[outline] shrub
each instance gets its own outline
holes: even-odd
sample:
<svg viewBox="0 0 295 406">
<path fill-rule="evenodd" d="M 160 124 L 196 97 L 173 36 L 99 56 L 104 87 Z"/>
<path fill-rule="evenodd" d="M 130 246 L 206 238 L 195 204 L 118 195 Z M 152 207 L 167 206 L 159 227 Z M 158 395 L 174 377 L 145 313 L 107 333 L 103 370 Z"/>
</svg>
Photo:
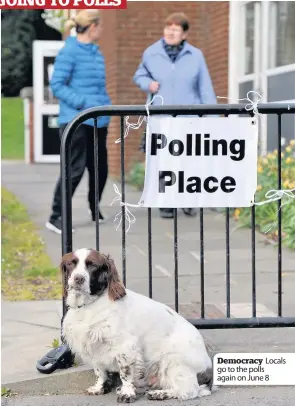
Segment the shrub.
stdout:
<svg viewBox="0 0 295 406">
<path fill-rule="evenodd" d="M 282 189 L 288 191 L 294 198 L 283 197 L 281 205 L 282 217 L 282 229 L 283 245 L 289 248 L 295 249 L 295 190 L 290 191 L 295 188 L 295 140 L 292 140 L 282 153 Z M 278 151 L 276 150 L 263 157 L 259 157 L 258 162 L 258 184 L 255 196 L 255 202 L 261 202 L 267 200 L 266 193 L 271 190 L 278 190 L 278 179 L 277 175 L 278 163 Z M 256 206 L 255 213 L 256 224 L 259 230 L 267 235 L 274 240 L 277 240 L 278 232 L 278 204 L 277 201 L 260 206 Z M 233 213 L 233 218 L 237 220 L 243 226 L 251 226 L 251 216 L 249 208 L 236 208 Z"/>
<path fill-rule="evenodd" d="M 145 162 L 139 162 L 135 163 L 128 175 L 127 180 L 127 182 L 136 187 L 137 189 L 142 190 L 143 190 L 144 185 L 145 169 Z"/>
<path fill-rule="evenodd" d="M 1 29 L 2 35 L 1 45 L 2 59 L 1 79 L 2 87 L 2 94 L 7 97 L 17 96 L 22 88 L 28 85 L 29 79 L 32 74 L 32 42 L 37 38 L 33 24 L 37 16 L 36 10 L 2 10 L 1 17 L 1 21 L 2 25 Z"/>
</svg>

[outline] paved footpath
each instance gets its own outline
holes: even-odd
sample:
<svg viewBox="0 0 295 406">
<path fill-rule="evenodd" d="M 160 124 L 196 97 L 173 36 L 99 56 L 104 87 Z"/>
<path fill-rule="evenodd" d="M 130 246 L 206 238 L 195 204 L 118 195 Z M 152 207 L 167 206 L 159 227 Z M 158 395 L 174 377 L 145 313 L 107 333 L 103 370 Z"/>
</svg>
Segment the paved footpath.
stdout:
<svg viewBox="0 0 295 406">
<path fill-rule="evenodd" d="M 25 377 L 36 378 L 35 365 L 36 359 L 46 351 L 53 338 L 59 336 L 60 316 L 60 302 L 48 301 L 25 303 L 2 303 L 2 382 L 14 382 Z M 49 215 L 54 185 L 59 171 L 58 165 L 26 165 L 22 163 L 4 162 L 2 166 L 2 184 L 12 192 L 27 206 L 30 216 L 37 226 L 46 244 L 47 251 L 55 265 L 59 264 L 61 256 L 61 237 L 45 229 L 44 225 Z M 226 292 L 225 287 L 226 254 L 225 249 L 225 220 L 222 215 L 208 210 L 204 214 L 205 240 L 205 300 L 207 317 L 225 317 Z M 199 218 L 189 219 L 180 212 L 178 224 L 179 276 L 179 292 L 180 312 L 188 317 L 200 317 L 200 263 Z M 223 330 L 203 331 L 205 338 L 214 351 L 241 352 L 295 352 L 295 329 L 254 329 L 252 330 Z M 233 222 L 230 233 L 231 295 L 231 317 L 251 317 L 251 230 L 239 230 Z M 160 219 L 157 210 L 153 210 L 152 231 L 153 253 L 153 298 L 174 306 L 173 221 Z M 148 260 L 147 209 L 135 208 L 131 210 L 137 219 L 126 236 L 127 287 L 148 296 Z M 257 233 L 256 254 L 257 303 L 257 316 L 274 316 L 277 312 L 277 249 L 269 244 L 265 244 L 265 239 Z M 111 202 L 115 196 L 112 182 L 108 182 L 102 204 L 102 211 L 108 218 L 107 223 L 100 226 L 101 241 L 100 250 L 112 255 L 120 272 L 122 267 L 121 229 L 117 230 L 113 219 L 120 210 L 118 203 L 110 207 Z M 95 246 L 95 226 L 89 219 L 86 200 L 87 186 L 86 174 L 73 199 L 73 224 L 76 229 L 73 239 L 73 249 Z M 227 400 L 227 394 L 222 397 L 224 403 L 218 403 L 217 398 L 221 395 L 215 394 L 216 404 L 225 405 L 254 404 L 295 405 L 295 400 L 292 402 L 283 396 L 284 389 L 278 389 L 278 394 L 271 388 L 253 390 L 254 389 L 230 389 L 237 393 L 249 394 L 249 398 L 242 404 L 233 396 L 234 401 Z M 283 254 L 283 315 L 288 316 L 294 315 L 295 303 L 295 253 L 284 249 Z M 141 194 L 132 188 L 126 187 L 126 202 L 137 203 Z M 72 401 L 66 404 L 92 405 L 93 400 Z M 46 397 L 43 404 L 62 405 L 65 400 L 56 398 L 56 403 L 45 403 Z M 210 405 L 211 400 L 203 399 L 199 404 Z M 249 400 L 257 395 L 257 403 Z M 36 404 L 32 403 L 14 403 L 17 405 Z M 23 313 L 24 305 L 28 309 Z M 22 357 L 18 356 L 23 351 Z"/>
<path fill-rule="evenodd" d="M 149 406 L 153 405 L 166 406 L 245 406 L 295 406 L 294 388 L 286 388 L 282 390 L 274 387 L 264 390 L 251 387 L 245 390 L 240 388 L 236 389 L 232 388 L 215 393 L 208 397 L 189 401 L 181 402 L 173 400 L 161 402 L 150 401 L 142 399 L 136 401 L 135 406 Z M 2 406 L 113 406 L 117 404 L 115 396 L 95 397 L 91 397 L 83 395 L 73 395 L 71 396 L 60 396 L 28 397 L 24 399 L 10 400 L 2 400 Z"/>
</svg>

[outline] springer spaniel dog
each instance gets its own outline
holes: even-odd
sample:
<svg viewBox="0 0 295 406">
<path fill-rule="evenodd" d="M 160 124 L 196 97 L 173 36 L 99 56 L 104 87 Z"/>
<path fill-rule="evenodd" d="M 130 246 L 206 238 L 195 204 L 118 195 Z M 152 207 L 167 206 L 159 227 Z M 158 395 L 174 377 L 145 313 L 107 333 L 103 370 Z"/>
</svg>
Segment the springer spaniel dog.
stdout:
<svg viewBox="0 0 295 406">
<path fill-rule="evenodd" d="M 135 402 L 140 382 L 145 382 L 147 398 L 151 400 L 177 399 L 184 400 L 210 395 L 212 388 L 212 362 L 199 331 L 181 316 L 169 307 L 125 288 L 121 282 L 114 262 L 110 257 L 94 250 L 83 248 L 62 256 L 61 269 L 67 281 L 66 296 L 68 311 L 64 319 L 62 333 L 73 353 L 79 355 L 84 362 L 92 366 L 97 379 L 95 385 L 87 389 L 89 394 L 99 395 L 110 392 L 110 374 L 119 373 L 121 386 L 117 388 L 118 402 L 123 403 Z"/>
</svg>

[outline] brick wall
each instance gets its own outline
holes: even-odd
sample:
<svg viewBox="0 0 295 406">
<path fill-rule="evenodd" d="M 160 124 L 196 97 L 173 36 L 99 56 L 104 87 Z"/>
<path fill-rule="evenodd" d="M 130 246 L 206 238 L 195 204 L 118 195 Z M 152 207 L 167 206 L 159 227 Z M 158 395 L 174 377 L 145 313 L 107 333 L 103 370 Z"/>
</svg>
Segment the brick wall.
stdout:
<svg viewBox="0 0 295 406">
<path fill-rule="evenodd" d="M 201 48 L 205 56 L 217 95 L 227 96 L 228 42 L 228 29 L 229 7 L 228 2 L 158 2 L 129 2 L 127 10 L 107 10 L 103 11 L 104 34 L 100 44 L 106 60 L 108 90 L 113 104 L 144 104 L 147 96 L 133 84 L 132 78 L 140 61 L 143 51 L 151 44 L 156 41 L 162 36 L 163 28 L 163 22 L 170 13 L 183 10 L 190 18 L 191 26 L 189 37 L 189 42 L 193 45 Z M 111 123 L 108 143 L 110 175 L 115 176 L 120 176 L 120 144 L 113 143 L 120 135 L 120 118 L 112 118 Z M 125 165 L 127 172 L 134 162 L 143 159 L 143 154 L 138 151 L 142 130 L 131 130 L 125 144 Z M 139 117 L 131 117 L 129 121 L 136 122 Z"/>
</svg>

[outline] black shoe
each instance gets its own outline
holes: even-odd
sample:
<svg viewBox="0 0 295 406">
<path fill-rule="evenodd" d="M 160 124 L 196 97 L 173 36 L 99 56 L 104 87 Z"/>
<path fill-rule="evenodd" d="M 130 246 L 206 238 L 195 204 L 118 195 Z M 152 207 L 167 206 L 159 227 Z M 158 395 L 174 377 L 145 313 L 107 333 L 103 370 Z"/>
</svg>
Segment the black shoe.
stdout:
<svg viewBox="0 0 295 406">
<path fill-rule="evenodd" d="M 51 219 L 48 221 L 47 221 L 45 225 L 47 229 L 54 232 L 58 234 L 60 234 L 62 233 L 61 224 L 61 219 L 59 218 L 57 219 Z M 72 229 L 72 233 L 76 232 L 74 231 L 76 230 Z"/>
<path fill-rule="evenodd" d="M 160 216 L 163 218 L 172 218 L 174 217 L 173 210 L 168 208 L 169 209 L 165 208 L 164 209 L 160 209 Z"/>
<path fill-rule="evenodd" d="M 193 208 L 184 208 L 183 211 L 186 216 L 188 216 L 193 217 L 197 215 L 197 210 Z"/>
<path fill-rule="evenodd" d="M 105 222 L 107 218 L 103 216 L 101 212 L 99 210 L 99 223 L 103 223 Z M 89 213 L 91 216 L 93 222 L 97 221 L 96 220 L 95 217 L 95 213 L 93 213 L 89 208 Z"/>
</svg>

